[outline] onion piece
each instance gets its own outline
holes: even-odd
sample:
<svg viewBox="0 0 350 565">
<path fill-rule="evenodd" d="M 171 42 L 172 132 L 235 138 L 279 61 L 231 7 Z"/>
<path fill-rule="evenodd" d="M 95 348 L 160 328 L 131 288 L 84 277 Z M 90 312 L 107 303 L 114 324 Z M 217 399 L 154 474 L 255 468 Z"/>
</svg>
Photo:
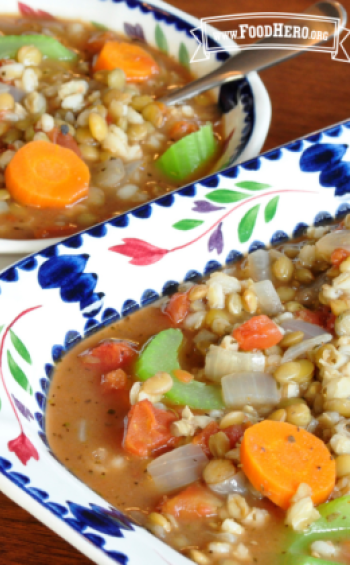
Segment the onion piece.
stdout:
<svg viewBox="0 0 350 565">
<path fill-rule="evenodd" d="M 243 472 L 239 472 L 232 476 L 228 478 L 221 482 L 207 485 L 212 491 L 218 494 L 225 495 L 232 493 L 246 494 L 249 492 L 248 487 L 248 482 Z"/>
<path fill-rule="evenodd" d="M 258 298 L 259 305 L 263 313 L 269 316 L 273 316 L 283 311 L 283 307 L 280 299 L 277 293 L 275 288 L 270 280 L 264 280 L 253 284 L 253 288 Z"/>
<path fill-rule="evenodd" d="M 333 339 L 332 335 L 323 331 L 322 334 L 309 339 L 307 339 L 296 345 L 288 348 L 285 352 L 282 359 L 282 363 L 292 361 L 316 347 L 329 342 Z"/>
<path fill-rule="evenodd" d="M 26 94 L 27 93 L 23 90 L 14 86 L 0 82 L 0 93 L 2 93 L 9 92 L 13 97 L 15 101 L 15 102 L 19 102 L 23 99 Z"/>
<path fill-rule="evenodd" d="M 309 285 L 305 287 L 298 289 L 295 296 L 295 300 L 303 304 L 307 305 L 314 302 L 318 297 L 320 291 L 323 285 L 329 283 L 329 278 L 326 272 L 316 278 L 316 280 Z"/>
<path fill-rule="evenodd" d="M 291 319 L 287 320 L 281 322 L 280 324 L 282 328 L 288 331 L 294 332 L 299 331 L 303 331 L 304 335 L 303 341 L 307 339 L 315 337 L 319 335 L 324 335 L 326 330 L 318 325 L 309 323 L 302 320 L 296 319 Z"/>
<path fill-rule="evenodd" d="M 279 403 L 280 396 L 275 379 L 270 374 L 249 372 L 243 372 L 239 374 L 232 374 L 225 376 L 222 380 L 222 392 L 225 405 L 234 408 L 240 408 L 248 404 L 254 407 L 258 407 L 266 405 L 270 407 Z"/>
<path fill-rule="evenodd" d="M 102 188 L 113 188 L 118 186 L 125 176 L 125 171 L 123 163 L 121 159 L 117 158 L 118 159 L 110 159 L 109 161 L 100 163 L 93 168 L 92 177 L 93 175 L 93 182 Z"/>
<path fill-rule="evenodd" d="M 316 243 L 316 247 L 317 253 L 327 260 L 329 260 L 332 253 L 335 249 L 340 248 L 350 251 L 350 230 L 336 230 L 326 235 L 319 239 Z"/>
<path fill-rule="evenodd" d="M 265 355 L 261 352 L 240 352 L 218 346 L 211 344 L 205 360 L 205 374 L 208 379 L 215 382 L 219 381 L 225 376 L 233 373 L 246 372 L 263 372 L 265 368 Z"/>
<path fill-rule="evenodd" d="M 268 251 L 260 249 L 248 255 L 248 262 L 250 271 L 250 275 L 252 279 L 256 282 L 266 280 L 271 280 L 272 277 L 270 255 Z"/>
<path fill-rule="evenodd" d="M 152 477 L 158 490 L 165 493 L 187 485 L 197 480 L 201 477 L 203 469 L 209 461 L 200 446 L 191 443 L 175 449 L 153 460 L 147 467 L 147 471 Z"/>
</svg>

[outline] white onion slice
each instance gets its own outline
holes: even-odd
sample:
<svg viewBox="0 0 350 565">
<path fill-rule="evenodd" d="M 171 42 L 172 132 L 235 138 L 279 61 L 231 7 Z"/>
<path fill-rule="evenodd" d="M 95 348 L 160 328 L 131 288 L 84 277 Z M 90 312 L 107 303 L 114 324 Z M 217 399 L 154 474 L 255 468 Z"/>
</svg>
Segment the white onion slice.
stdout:
<svg viewBox="0 0 350 565">
<path fill-rule="evenodd" d="M 294 332 L 299 331 L 303 331 L 304 335 L 303 341 L 307 339 L 315 337 L 319 335 L 324 335 L 326 330 L 318 325 L 309 323 L 302 320 L 296 319 L 292 319 L 290 320 L 282 321 L 281 324 L 282 328 L 288 331 Z"/>
<path fill-rule="evenodd" d="M 170 452 L 158 457 L 147 466 L 147 471 L 152 477 L 157 488 L 162 492 L 169 492 L 181 487 L 185 486 L 197 480 L 201 477 L 204 468 L 209 461 L 200 446 L 191 443 L 175 449 Z"/>
<path fill-rule="evenodd" d="M 248 262 L 250 271 L 250 275 L 252 279 L 256 282 L 266 280 L 271 280 L 272 277 L 270 255 L 268 251 L 260 249 L 248 255 Z"/>
<path fill-rule="evenodd" d="M 284 354 L 282 359 L 282 363 L 292 361 L 303 355 L 314 348 L 323 344 L 329 342 L 333 339 L 332 335 L 323 331 L 321 335 L 305 340 L 298 344 L 287 349 Z"/>
<path fill-rule="evenodd" d="M 214 492 L 218 494 L 225 495 L 232 493 L 244 494 L 248 494 L 248 482 L 243 472 L 239 472 L 219 483 L 209 484 L 208 487 Z"/>
<path fill-rule="evenodd" d="M 253 288 L 258 298 L 259 305 L 263 313 L 269 316 L 274 316 L 283 311 L 283 307 L 280 299 L 277 293 L 275 288 L 270 280 L 264 280 L 253 284 Z"/>
<path fill-rule="evenodd" d="M 263 372 L 265 368 L 265 357 L 260 351 L 252 353 L 248 352 L 239 352 L 214 345 L 210 345 L 209 351 L 206 356 L 205 365 L 205 374 L 208 379 L 216 382 L 221 380 L 221 378 L 235 372 Z"/>
<path fill-rule="evenodd" d="M 350 230 L 337 230 L 326 235 L 319 239 L 316 243 L 316 249 L 319 254 L 327 260 L 329 260 L 332 252 L 337 248 L 341 248 L 350 251 Z"/>
<path fill-rule="evenodd" d="M 225 376 L 222 380 L 222 392 L 225 405 L 234 408 L 240 408 L 247 404 L 256 407 L 266 405 L 273 406 L 279 403 L 280 396 L 275 379 L 270 375 L 263 373 L 243 372 L 239 374 L 233 374 Z"/>
</svg>

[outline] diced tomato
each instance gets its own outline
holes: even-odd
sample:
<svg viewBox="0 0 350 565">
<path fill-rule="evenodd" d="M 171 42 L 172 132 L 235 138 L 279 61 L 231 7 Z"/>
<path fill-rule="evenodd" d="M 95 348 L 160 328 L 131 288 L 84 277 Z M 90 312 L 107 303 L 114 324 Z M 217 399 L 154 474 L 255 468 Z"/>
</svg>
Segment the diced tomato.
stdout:
<svg viewBox="0 0 350 565">
<path fill-rule="evenodd" d="M 163 452 L 173 447 L 178 443 L 179 439 L 172 435 L 170 431 L 170 424 L 179 418 L 173 412 L 156 408 L 149 400 L 145 399 L 135 404 L 130 410 L 128 414 L 128 422 L 123 446 L 126 451 L 141 458 L 149 457 L 151 454 Z"/>
<path fill-rule="evenodd" d="M 269 318 L 265 314 L 253 317 L 233 331 L 232 335 L 237 341 L 241 349 L 248 351 L 255 349 L 267 349 L 277 344 L 283 337 L 283 336 L 277 325 Z"/>
<path fill-rule="evenodd" d="M 102 375 L 101 382 L 101 387 L 102 391 L 107 393 L 115 390 L 119 391 L 128 389 L 128 379 L 127 374 L 124 370 L 119 368 L 119 369 L 114 370 Z"/>
<path fill-rule="evenodd" d="M 105 31 L 103 32 L 98 32 L 89 39 L 85 46 L 86 50 L 91 53 L 95 53 L 99 52 L 107 41 L 116 41 L 117 39 L 115 35 L 112 31 Z"/>
<path fill-rule="evenodd" d="M 241 425 L 235 424 L 237 425 L 232 425 L 222 430 L 227 436 L 229 438 L 230 444 L 230 449 L 234 449 L 241 439 L 243 437 L 245 428 L 243 425 Z"/>
<path fill-rule="evenodd" d="M 128 342 L 115 340 L 111 341 L 107 340 L 102 342 L 94 348 L 83 353 L 79 357 L 84 366 L 89 368 L 98 370 L 102 373 L 106 373 L 121 368 L 130 362 L 138 354 Z"/>
<path fill-rule="evenodd" d="M 318 325 L 323 328 L 332 333 L 334 333 L 335 316 L 327 306 L 321 306 L 317 311 L 313 311 L 306 309 L 299 310 L 295 312 L 296 318 L 300 319 L 306 322 L 313 324 Z"/>
<path fill-rule="evenodd" d="M 169 134 L 170 138 L 176 141 L 196 131 L 198 131 L 198 126 L 194 123 L 193 123 L 186 121 L 178 121 L 172 125 L 169 131 Z"/>
<path fill-rule="evenodd" d="M 59 128 L 54 128 L 49 132 L 47 133 L 48 137 L 54 144 L 58 144 L 62 147 L 72 150 L 75 153 L 81 158 L 81 152 L 79 147 L 76 141 L 70 133 L 63 134 Z"/>
<path fill-rule="evenodd" d="M 187 519 L 192 519 L 204 517 L 217 516 L 218 508 L 223 505 L 223 501 L 214 494 L 207 488 L 194 483 L 173 497 L 166 500 L 161 506 L 161 511 L 172 515 L 178 518 Z"/>
<path fill-rule="evenodd" d="M 181 323 L 185 318 L 189 312 L 190 302 L 187 293 L 176 293 L 172 295 L 164 311 L 165 314 L 169 316 L 172 322 L 177 325 Z"/>
<path fill-rule="evenodd" d="M 331 262 L 333 265 L 338 267 L 349 255 L 350 257 L 350 251 L 346 250 L 342 248 L 337 248 L 332 252 L 331 257 Z"/>
<path fill-rule="evenodd" d="M 313 311 L 306 309 L 302 309 L 295 312 L 295 317 L 309 323 L 321 326 L 323 321 L 322 316 L 320 311 Z"/>
<path fill-rule="evenodd" d="M 209 423 L 206 427 L 193 437 L 192 443 L 199 445 L 203 450 L 205 454 L 209 457 L 211 457 L 211 453 L 209 447 L 209 438 L 214 434 L 221 430 L 220 429 L 217 423 L 214 421 Z"/>
</svg>

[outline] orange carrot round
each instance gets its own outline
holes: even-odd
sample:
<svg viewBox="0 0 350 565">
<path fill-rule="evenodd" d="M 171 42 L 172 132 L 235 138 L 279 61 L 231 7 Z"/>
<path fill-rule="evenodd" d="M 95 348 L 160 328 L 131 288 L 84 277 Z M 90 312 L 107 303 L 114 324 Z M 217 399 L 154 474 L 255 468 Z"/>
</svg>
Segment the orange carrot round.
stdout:
<svg viewBox="0 0 350 565">
<path fill-rule="evenodd" d="M 113 41 L 108 41 L 103 46 L 98 56 L 94 66 L 94 72 L 102 70 L 112 70 L 118 68 L 122 69 L 125 73 L 127 81 L 140 82 L 147 80 L 153 75 L 159 73 L 159 67 L 151 55 L 146 51 L 137 45 L 132 43 Z"/>
<path fill-rule="evenodd" d="M 90 178 L 90 173 L 87 166 L 72 150 L 44 141 L 31 141 L 18 150 L 5 170 L 5 178 L 6 186 L 13 199 L 21 204 L 28 206 L 48 208 L 60 208 L 70 205 L 87 196 Z"/>
<path fill-rule="evenodd" d="M 315 504 L 319 504 L 327 500 L 335 485 L 335 462 L 324 443 L 318 438 L 305 430 L 287 423 L 266 420 L 248 428 L 245 432 L 241 445 L 241 463 L 244 472 L 254 487 L 277 505 L 284 509 L 289 507 L 291 499 L 296 492 L 300 484 L 305 483 L 312 488 L 312 499 Z"/>
</svg>

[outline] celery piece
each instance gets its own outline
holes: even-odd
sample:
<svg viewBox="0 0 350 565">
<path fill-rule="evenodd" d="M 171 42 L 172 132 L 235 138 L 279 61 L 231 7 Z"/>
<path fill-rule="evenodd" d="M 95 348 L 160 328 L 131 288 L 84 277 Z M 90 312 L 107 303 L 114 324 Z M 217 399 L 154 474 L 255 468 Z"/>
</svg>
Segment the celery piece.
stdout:
<svg viewBox="0 0 350 565">
<path fill-rule="evenodd" d="M 326 565 L 337 564 L 337 561 L 330 561 L 310 556 L 310 548 L 312 543 L 317 540 L 332 541 L 337 543 L 349 538 L 350 534 L 350 496 L 346 496 L 321 504 L 317 508 L 321 516 L 304 532 L 290 532 L 286 533 L 283 543 L 284 550 L 279 560 L 277 561 L 279 565 Z"/>
<path fill-rule="evenodd" d="M 169 373 L 174 381 L 173 388 L 164 396 L 172 403 L 178 405 L 187 405 L 192 408 L 203 409 L 220 409 L 224 407 L 221 394 L 221 390 L 218 386 L 209 385 L 194 380 L 188 383 L 181 383 L 172 373 L 172 371 L 180 368 L 178 357 L 178 352 L 183 340 L 182 330 L 170 328 L 161 332 L 152 339 L 147 345 L 136 363 L 135 372 L 136 376 L 142 381 L 144 381 L 161 371 Z"/>
<path fill-rule="evenodd" d="M 0 59 L 15 59 L 18 51 L 22 46 L 32 45 L 38 48 L 44 57 L 51 59 L 69 61 L 73 61 L 77 59 L 77 54 L 67 48 L 54 38 L 43 35 L 27 35 L 17 36 L 5 35 L 0 37 Z"/>
<path fill-rule="evenodd" d="M 309 548 L 312 542 L 318 540 L 334 540 L 339 541 L 350 537 L 350 496 L 345 496 L 322 504 L 317 507 L 321 517 L 316 521 L 304 532 L 299 533 L 295 532 L 289 534 L 287 538 L 288 544 L 287 549 L 288 553 L 301 553 Z"/>
<path fill-rule="evenodd" d="M 338 562 L 331 561 L 306 555 L 286 554 L 281 564 L 286 565 L 339 565 Z"/>
<path fill-rule="evenodd" d="M 165 151 L 155 163 L 156 167 L 164 174 L 171 179 L 177 181 L 181 181 L 192 174 L 212 157 L 217 149 L 217 145 L 211 123 L 201 127 L 198 131 L 188 135 L 173 144 L 170 148 Z"/>
</svg>

